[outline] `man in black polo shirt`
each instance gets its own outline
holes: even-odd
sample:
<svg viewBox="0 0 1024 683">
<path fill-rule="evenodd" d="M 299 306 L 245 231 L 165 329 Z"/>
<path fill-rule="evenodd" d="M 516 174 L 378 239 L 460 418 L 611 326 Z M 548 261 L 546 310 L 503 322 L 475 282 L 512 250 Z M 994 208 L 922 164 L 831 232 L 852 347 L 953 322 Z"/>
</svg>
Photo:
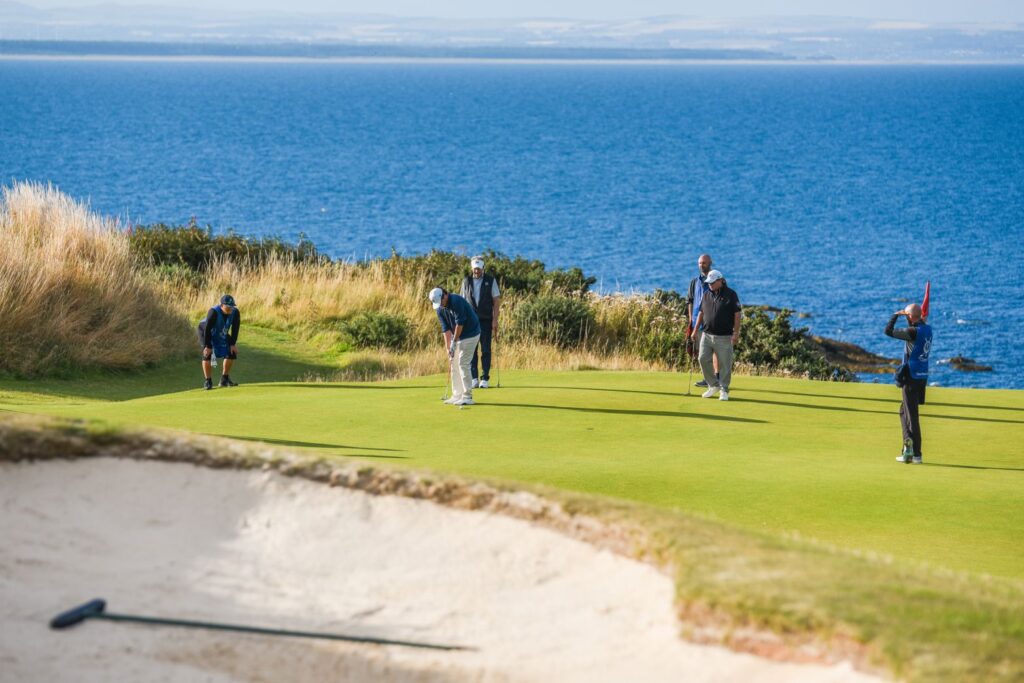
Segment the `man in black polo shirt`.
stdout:
<svg viewBox="0 0 1024 683">
<path fill-rule="evenodd" d="M 741 305 L 737 294 L 725 284 L 723 275 L 717 270 L 711 270 L 706 277 L 708 291 L 704 293 L 696 323 L 699 329 L 703 324 L 703 334 L 700 341 L 699 360 L 702 371 L 709 388 L 702 394 L 702 398 L 711 398 L 720 391 L 719 400 L 728 401 L 733 357 L 733 346 L 738 342 L 741 322 Z M 712 358 L 718 358 L 718 377 L 716 375 Z"/>
</svg>

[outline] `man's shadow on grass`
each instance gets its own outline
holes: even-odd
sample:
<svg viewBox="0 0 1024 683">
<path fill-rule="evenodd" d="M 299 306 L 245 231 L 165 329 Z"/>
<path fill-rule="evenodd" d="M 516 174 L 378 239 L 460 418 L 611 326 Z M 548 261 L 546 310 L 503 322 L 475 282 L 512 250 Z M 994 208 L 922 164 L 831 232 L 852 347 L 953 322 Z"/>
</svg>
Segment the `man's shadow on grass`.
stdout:
<svg viewBox="0 0 1024 683">
<path fill-rule="evenodd" d="M 1024 472 L 1024 468 L 1002 467 L 981 466 L 930 462 L 924 462 L 923 465 L 933 467 L 940 467 L 964 469 L 985 470 L 1008 471 Z"/>
<path fill-rule="evenodd" d="M 839 406 L 832 406 L 781 401 L 773 401 L 764 399 L 744 398 L 743 402 L 816 410 L 888 415 L 894 415 L 895 411 L 871 410 Z M 974 417 L 947 415 L 928 414 L 921 412 L 921 418 L 992 423 L 1017 424 L 1024 424 L 1024 420 L 1016 420 L 996 418 Z M 941 405 L 939 404 L 925 404 L 929 405 Z"/>
<path fill-rule="evenodd" d="M 882 398 L 850 396 L 803 392 L 747 388 L 738 389 L 741 394 L 754 393 L 813 397 L 840 400 L 851 400 L 893 404 L 901 404 L 901 398 Z M 675 397 L 685 395 L 686 391 L 672 392 L 631 389 L 617 389 L 596 387 L 564 386 L 546 386 L 527 385 L 516 388 L 606 392 L 638 394 Z M 1005 406 L 948 403 L 944 402 L 927 401 L 925 405 L 929 406 L 959 408 L 1024 412 L 1024 408 Z M 972 418 L 952 416 L 928 416 L 981 421 L 1002 421 L 995 418 Z M 819 406 L 779 402 L 778 405 L 787 405 L 814 408 Z M 743 397 L 737 397 L 739 400 L 768 403 L 768 401 L 760 401 Z M 858 410 L 827 406 L 823 409 L 848 410 Z M 1004 420 L 1010 423 L 1018 423 L 1013 420 Z M 885 412 L 883 411 L 861 411 L 865 412 Z"/>
<path fill-rule="evenodd" d="M 378 390 L 403 391 L 409 391 L 429 389 L 435 389 L 440 390 L 440 387 L 422 385 L 418 386 L 384 386 L 368 383 L 364 384 L 360 383 L 343 383 L 321 382 L 317 381 L 309 382 L 301 382 L 292 381 L 288 382 L 276 382 L 274 386 L 288 388 L 317 389 L 329 389 L 340 390 L 355 389 Z"/>
<path fill-rule="evenodd" d="M 669 411 L 634 410 L 551 405 L 514 403 L 485 403 L 483 404 L 475 404 L 479 407 L 518 408 L 540 409 L 616 415 L 629 415 L 645 417 L 691 418 L 707 420 L 760 424 L 768 424 L 768 421 L 757 419 L 730 416 Z"/>
<path fill-rule="evenodd" d="M 297 447 L 334 450 L 338 449 L 343 450 L 375 451 L 388 452 L 402 452 L 402 449 L 383 448 L 335 444 L 294 440 L 268 438 L 251 436 L 216 434 L 211 435 L 229 439 Z M 360 453 L 343 453 L 348 457 L 360 457 L 394 459 L 409 459 L 409 456 Z"/>
<path fill-rule="evenodd" d="M 743 392 L 815 397 L 828 398 L 839 400 L 852 400 L 894 404 L 901 404 L 901 398 L 885 398 L 832 395 L 809 392 L 802 392 L 745 388 Z M 925 405 L 944 407 L 976 409 L 1024 412 L 1024 408 L 1009 406 L 999 406 L 976 404 L 963 404 L 927 401 Z"/>
</svg>

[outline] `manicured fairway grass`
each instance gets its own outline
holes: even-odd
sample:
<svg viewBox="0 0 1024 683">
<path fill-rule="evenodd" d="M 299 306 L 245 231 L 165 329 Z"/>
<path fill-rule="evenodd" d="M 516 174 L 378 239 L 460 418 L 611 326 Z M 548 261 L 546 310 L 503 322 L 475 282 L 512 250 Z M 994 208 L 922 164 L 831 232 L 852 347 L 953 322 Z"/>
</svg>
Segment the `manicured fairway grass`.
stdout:
<svg viewBox="0 0 1024 683">
<path fill-rule="evenodd" d="M 193 389 L 123 401 L 36 397 L 28 405 L 10 382 L 0 396 L 0 408 L 102 420 L 115 424 L 154 425 L 299 447 L 391 465 L 542 484 L 557 488 L 614 497 L 698 514 L 753 530 L 791 534 L 845 548 L 872 551 L 953 570 L 1024 579 L 1024 393 L 931 388 L 923 414 L 926 466 L 902 466 L 893 460 L 899 451 L 898 394 L 894 387 L 826 383 L 738 376 L 730 403 L 685 396 L 685 378 L 673 373 L 505 373 L 502 388 L 477 392 L 478 405 L 462 410 L 441 404 L 443 377 L 374 384 L 245 384 L 237 389 L 208 392 Z M 245 365 L 239 365 L 238 380 L 246 381 Z"/>
<path fill-rule="evenodd" d="M 827 383 L 744 376 L 735 378 L 730 403 L 686 395 L 686 376 L 671 373 L 559 372 L 502 372 L 502 388 L 476 392 L 478 405 L 461 410 L 441 403 L 443 376 L 371 384 L 277 381 L 324 369 L 315 357 L 284 358 L 276 333 L 253 330 L 236 374 L 240 388 L 200 391 L 197 363 L 180 364 L 132 376 L 38 382 L 0 381 L 0 409 L 94 420 L 117 426 L 161 426 L 306 449 L 323 455 L 364 460 L 376 466 L 428 470 L 530 485 L 631 504 L 634 518 L 648 515 L 670 547 L 695 563 L 678 578 L 682 597 L 748 614 L 760 625 L 777 623 L 781 630 L 845 624 L 904 675 L 981 680 L 1022 674 L 1024 641 L 1024 392 L 930 388 L 923 412 L 925 466 L 896 464 L 900 443 L 897 389 L 887 385 Z M 745 552 L 759 576 L 728 586 L 699 569 L 732 554 L 731 572 Z"/>
</svg>

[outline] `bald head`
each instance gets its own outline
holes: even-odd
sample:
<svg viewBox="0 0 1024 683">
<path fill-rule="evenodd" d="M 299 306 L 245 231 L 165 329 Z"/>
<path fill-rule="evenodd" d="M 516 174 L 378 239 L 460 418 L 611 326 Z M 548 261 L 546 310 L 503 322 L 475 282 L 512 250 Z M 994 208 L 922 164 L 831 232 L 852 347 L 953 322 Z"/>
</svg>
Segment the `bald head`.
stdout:
<svg viewBox="0 0 1024 683">
<path fill-rule="evenodd" d="M 916 322 L 922 318 L 922 310 L 920 304 L 913 303 L 906 306 L 904 311 L 911 322 Z"/>
<path fill-rule="evenodd" d="M 710 254 L 701 254 L 698 259 L 698 267 L 701 273 L 705 275 L 711 270 L 713 262 Z"/>
</svg>

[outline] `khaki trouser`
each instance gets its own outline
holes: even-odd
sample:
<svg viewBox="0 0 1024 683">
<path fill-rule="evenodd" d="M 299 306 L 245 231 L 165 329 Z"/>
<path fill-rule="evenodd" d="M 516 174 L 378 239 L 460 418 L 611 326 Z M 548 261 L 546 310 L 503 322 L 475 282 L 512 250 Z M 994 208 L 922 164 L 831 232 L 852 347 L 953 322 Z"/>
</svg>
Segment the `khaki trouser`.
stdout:
<svg viewBox="0 0 1024 683">
<path fill-rule="evenodd" d="M 729 390 L 733 357 L 733 348 L 731 335 L 716 335 L 710 334 L 705 331 L 701 337 L 699 353 L 699 361 L 704 378 L 710 388 L 720 387 L 725 390 Z M 717 356 L 718 362 L 720 379 L 716 376 L 713 364 L 712 356 Z"/>
<path fill-rule="evenodd" d="M 471 365 L 480 336 L 476 335 L 472 337 L 458 340 L 455 344 L 455 350 L 451 365 L 452 377 L 452 392 L 454 400 L 460 400 L 464 398 L 472 399 L 472 382 Z"/>
</svg>

